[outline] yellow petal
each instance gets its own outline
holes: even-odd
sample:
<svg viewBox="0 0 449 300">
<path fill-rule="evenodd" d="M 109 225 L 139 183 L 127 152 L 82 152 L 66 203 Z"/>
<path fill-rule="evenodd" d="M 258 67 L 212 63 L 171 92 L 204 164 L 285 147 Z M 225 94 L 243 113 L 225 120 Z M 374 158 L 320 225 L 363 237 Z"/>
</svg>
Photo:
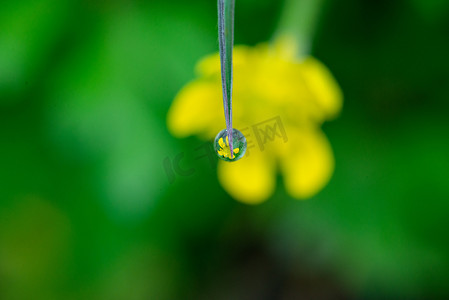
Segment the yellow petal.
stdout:
<svg viewBox="0 0 449 300">
<path fill-rule="evenodd" d="M 273 193 L 275 186 L 276 171 L 274 165 L 274 161 L 265 157 L 262 152 L 252 151 L 250 155 L 236 162 L 229 163 L 220 161 L 217 168 L 219 181 L 225 190 L 235 199 L 248 204 L 258 204 L 268 199 Z"/>
<path fill-rule="evenodd" d="M 225 148 L 225 145 L 223 141 L 223 138 L 220 138 L 218 142 L 220 147 L 223 148 Z"/>
<path fill-rule="evenodd" d="M 234 150 L 233 148 L 233 151 L 235 154 L 239 153 L 239 148 L 235 148 Z"/>
<path fill-rule="evenodd" d="M 198 80 L 190 83 L 183 88 L 174 99 L 167 116 L 167 125 L 169 130 L 174 136 L 181 137 L 197 134 L 210 138 L 214 137 L 218 131 L 222 129 L 223 122 L 216 121 L 223 119 L 222 114 L 223 109 L 221 95 L 221 88 L 218 82 L 211 82 Z"/>
<path fill-rule="evenodd" d="M 312 94 L 315 100 L 322 110 L 327 118 L 333 118 L 340 112 L 343 102 L 343 96 L 340 87 L 328 69 L 320 62 L 314 58 L 308 57 L 301 65 L 304 81 L 309 90 Z"/>
<path fill-rule="evenodd" d="M 300 51 L 300 49 L 299 44 L 297 40 L 294 36 L 286 34 L 280 36 L 278 36 L 275 41 L 273 45 L 273 49 L 277 55 L 281 56 L 282 57 L 287 60 L 294 60 Z"/>
<path fill-rule="evenodd" d="M 309 198 L 317 193 L 327 184 L 330 179 L 334 169 L 334 159 L 331 147 L 325 135 L 319 130 L 311 130 L 307 132 L 302 131 L 295 134 L 288 142 L 289 151 L 283 154 L 280 159 L 282 173 L 287 191 L 294 197 L 300 199 Z"/>
<path fill-rule="evenodd" d="M 219 75 L 221 66 L 220 65 L 220 60 L 219 53 L 215 53 L 208 56 L 207 56 L 197 63 L 196 68 L 196 73 L 200 76 L 206 76 Z"/>
</svg>

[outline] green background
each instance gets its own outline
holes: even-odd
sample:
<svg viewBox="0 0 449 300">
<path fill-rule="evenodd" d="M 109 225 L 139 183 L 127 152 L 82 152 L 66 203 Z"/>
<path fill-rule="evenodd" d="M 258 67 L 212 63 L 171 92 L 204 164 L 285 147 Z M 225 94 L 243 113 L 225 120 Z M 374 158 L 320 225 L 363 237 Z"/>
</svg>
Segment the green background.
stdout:
<svg viewBox="0 0 449 300">
<path fill-rule="evenodd" d="M 179 140 L 171 136 L 166 129 L 166 114 L 176 93 L 194 77 L 194 64 L 203 56 L 218 51 L 216 1 L 142 1 L 8 0 L 0 10 L 0 299 L 363 299 L 392 298 L 413 299 L 449 297 L 449 117 L 449 2 L 442 0 L 359 1 L 355 0 L 324 1 L 312 48 L 313 55 L 328 65 L 346 96 L 341 117 L 323 125 L 336 157 L 336 172 L 327 187 L 312 199 L 303 202 L 290 198 L 279 177 L 276 193 L 264 204 L 249 207 L 230 198 L 217 182 L 215 162 L 196 158 L 205 142 L 193 137 Z M 284 2 L 272 0 L 237 0 L 235 43 L 251 45 L 270 40 L 278 24 Z M 194 170 L 185 176 L 165 170 L 165 164 L 182 154 L 182 168 Z"/>
</svg>

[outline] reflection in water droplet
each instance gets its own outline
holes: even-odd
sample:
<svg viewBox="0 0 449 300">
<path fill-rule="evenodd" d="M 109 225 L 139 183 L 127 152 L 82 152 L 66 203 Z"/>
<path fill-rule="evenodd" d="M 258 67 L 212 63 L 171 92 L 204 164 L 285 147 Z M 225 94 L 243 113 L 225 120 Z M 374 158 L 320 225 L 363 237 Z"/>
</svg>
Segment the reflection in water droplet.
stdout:
<svg viewBox="0 0 449 300">
<path fill-rule="evenodd" d="M 236 161 L 243 157 L 245 153 L 247 148 L 247 144 L 245 136 L 237 129 L 233 129 L 232 143 L 233 145 L 233 154 L 231 155 L 227 134 L 227 130 L 225 129 L 218 133 L 215 139 L 214 143 L 214 147 L 215 151 L 220 159 L 224 160 L 229 162 Z"/>
</svg>

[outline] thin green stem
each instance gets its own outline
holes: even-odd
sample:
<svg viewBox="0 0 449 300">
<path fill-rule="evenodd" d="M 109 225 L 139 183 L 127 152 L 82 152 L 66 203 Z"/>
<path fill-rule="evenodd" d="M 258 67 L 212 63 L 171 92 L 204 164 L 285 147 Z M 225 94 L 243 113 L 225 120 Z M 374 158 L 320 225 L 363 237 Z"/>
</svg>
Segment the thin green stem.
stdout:
<svg viewBox="0 0 449 300">
<path fill-rule="evenodd" d="M 229 145 L 231 153 L 231 157 L 233 157 L 232 124 L 232 97 L 233 75 L 233 62 L 232 58 L 234 41 L 234 22 L 235 0 L 218 0 L 218 28 L 221 70 L 223 93 L 223 101 L 226 124 Z"/>
<path fill-rule="evenodd" d="M 301 57 L 310 54 L 312 42 L 312 38 L 315 32 L 319 17 L 320 11 L 323 6 L 325 0 L 286 0 L 284 5 L 285 5 L 281 16 L 281 20 L 275 35 L 275 38 L 282 38 L 286 36 L 294 39 L 297 44 L 299 53 L 296 54 Z"/>
</svg>

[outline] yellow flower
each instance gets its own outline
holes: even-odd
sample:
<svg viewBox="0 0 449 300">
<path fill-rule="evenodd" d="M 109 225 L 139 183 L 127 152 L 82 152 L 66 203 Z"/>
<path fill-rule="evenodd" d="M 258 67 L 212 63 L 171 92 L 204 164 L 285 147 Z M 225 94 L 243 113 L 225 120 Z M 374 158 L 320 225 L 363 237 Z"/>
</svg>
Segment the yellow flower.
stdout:
<svg viewBox="0 0 449 300">
<path fill-rule="evenodd" d="M 233 154 L 231 158 L 231 154 L 229 145 L 228 136 L 226 136 L 226 145 L 223 141 L 223 138 L 220 138 L 218 142 L 220 147 L 217 152 L 220 156 L 222 156 L 226 158 L 232 159 L 234 158 Z M 233 148 L 233 153 L 235 154 L 239 153 L 239 148 L 235 148 L 234 150 Z"/>
<path fill-rule="evenodd" d="M 312 56 L 299 60 L 293 55 L 295 46 L 291 40 L 286 39 L 271 47 L 265 44 L 254 47 L 238 46 L 234 48 L 234 70 L 233 121 L 234 127 L 245 133 L 248 143 L 248 149 L 245 157 L 238 161 L 230 163 L 220 161 L 217 169 L 219 181 L 225 190 L 236 199 L 248 203 L 259 203 L 269 198 L 274 192 L 277 172 L 282 173 L 285 186 L 290 195 L 299 199 L 309 198 L 321 190 L 329 181 L 334 169 L 334 160 L 331 147 L 326 137 L 320 128 L 324 121 L 334 118 L 340 112 L 342 104 L 342 95 L 339 87 L 326 67 Z M 222 102 L 219 55 L 217 54 L 204 58 L 196 67 L 198 78 L 184 87 L 175 98 L 167 117 L 168 128 L 173 135 L 180 137 L 195 135 L 205 139 L 212 139 L 225 125 Z M 221 140 L 221 153 L 230 156 L 228 145 Z M 269 125 L 270 120 L 275 120 L 276 124 Z M 260 139 L 262 133 L 269 138 Z M 278 133 L 283 128 L 283 134 Z"/>
</svg>

